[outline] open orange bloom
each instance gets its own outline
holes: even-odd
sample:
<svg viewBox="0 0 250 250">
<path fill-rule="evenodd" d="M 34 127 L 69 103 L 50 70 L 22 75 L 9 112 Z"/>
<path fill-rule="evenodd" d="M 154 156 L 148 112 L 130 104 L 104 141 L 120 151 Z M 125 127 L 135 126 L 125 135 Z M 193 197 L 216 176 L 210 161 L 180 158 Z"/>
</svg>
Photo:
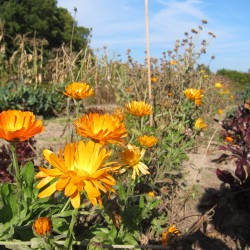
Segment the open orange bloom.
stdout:
<svg viewBox="0 0 250 250">
<path fill-rule="evenodd" d="M 64 92 L 64 95 L 71 97 L 75 99 L 81 99 L 92 96 L 93 94 L 94 93 L 92 88 L 87 83 L 81 82 L 74 82 L 70 84 L 65 88 L 66 92 Z"/>
<path fill-rule="evenodd" d="M 125 105 L 125 109 L 131 114 L 135 116 L 143 117 L 144 116 L 149 115 L 153 112 L 152 110 L 152 106 L 142 101 L 132 101 L 132 102 Z"/>
<path fill-rule="evenodd" d="M 52 230 L 52 223 L 50 219 L 46 217 L 42 217 L 38 218 L 38 219 L 34 221 L 33 226 L 33 230 L 36 235 L 41 236 L 45 236 L 49 234 Z"/>
<path fill-rule="evenodd" d="M 195 123 L 195 125 L 194 125 L 196 129 L 200 130 L 205 129 L 207 128 L 207 124 L 204 122 L 202 118 L 198 118 Z"/>
<path fill-rule="evenodd" d="M 172 226 L 168 228 L 167 232 L 163 232 L 162 235 L 162 244 L 163 246 L 167 246 L 168 242 L 168 240 L 174 238 L 174 237 L 178 237 L 180 234 L 179 230 L 174 226 L 176 225 L 172 225 Z"/>
<path fill-rule="evenodd" d="M 191 101 L 194 101 L 197 106 L 201 106 L 202 104 L 202 97 L 205 95 L 201 94 L 205 91 L 196 89 L 189 88 L 191 89 L 187 89 L 183 91 L 183 92 L 187 98 L 188 99 Z"/>
<path fill-rule="evenodd" d="M 145 135 L 144 136 L 140 136 L 138 139 L 138 140 L 142 146 L 151 147 L 153 147 L 158 141 L 158 139 L 153 136 L 149 136 Z"/>
<path fill-rule="evenodd" d="M 132 179 L 136 180 L 136 175 L 140 176 L 140 172 L 145 175 L 150 173 L 148 170 L 148 168 L 144 163 L 140 162 L 140 159 L 144 156 L 145 152 L 145 149 L 142 149 L 142 151 L 140 151 L 140 148 L 129 144 L 120 154 L 121 160 L 127 169 L 129 168 L 133 168 Z"/>
<path fill-rule="evenodd" d="M 40 198 L 51 196 L 56 191 L 64 191 L 65 196 L 70 197 L 71 203 L 74 208 L 80 208 L 80 194 L 84 189 L 90 201 L 95 205 L 99 204 L 102 205 L 101 194 L 100 190 L 106 193 L 109 191 L 114 191 L 111 186 L 116 185 L 116 180 L 109 174 L 121 166 L 114 162 L 104 163 L 111 155 L 113 151 L 108 151 L 99 144 L 90 141 L 85 144 L 82 140 L 77 143 L 71 143 L 66 145 L 63 154 L 61 150 L 59 156 L 46 148 L 43 152 L 45 159 L 52 165 L 53 169 L 48 169 L 40 167 L 40 172 L 35 176 L 38 178 L 42 178 L 42 179 L 37 186 L 38 189 L 45 187 L 49 182 L 54 181 L 37 196 Z"/>
<path fill-rule="evenodd" d="M 158 78 L 156 77 L 151 77 L 151 81 L 152 83 L 156 83 L 158 80 Z"/>
<path fill-rule="evenodd" d="M 103 145 L 107 143 L 107 142 L 112 143 L 118 143 L 116 142 L 124 143 L 125 141 L 123 138 L 127 136 L 127 133 L 125 125 L 120 121 L 120 118 L 107 114 L 101 115 L 97 113 L 90 113 L 88 114 L 83 116 L 78 120 L 75 121 L 74 124 L 76 128 L 78 134 L 87 138 L 89 138 L 96 142 L 97 142 Z"/>
<path fill-rule="evenodd" d="M 121 108 L 117 108 L 113 111 L 112 115 L 113 117 L 117 117 L 120 121 L 121 122 L 123 122 L 125 118 L 124 110 Z"/>
<path fill-rule="evenodd" d="M 229 142 L 233 142 L 234 140 L 232 137 L 228 136 L 227 137 L 226 135 L 225 140 Z"/>
<path fill-rule="evenodd" d="M 36 119 L 35 115 L 31 112 L 27 111 L 11 110 L 7 110 L 9 111 L 4 111 L 0 113 L 0 138 L 4 139 L 7 141 L 24 141 L 40 133 L 44 130 L 44 127 L 41 120 L 36 120 Z"/>
</svg>

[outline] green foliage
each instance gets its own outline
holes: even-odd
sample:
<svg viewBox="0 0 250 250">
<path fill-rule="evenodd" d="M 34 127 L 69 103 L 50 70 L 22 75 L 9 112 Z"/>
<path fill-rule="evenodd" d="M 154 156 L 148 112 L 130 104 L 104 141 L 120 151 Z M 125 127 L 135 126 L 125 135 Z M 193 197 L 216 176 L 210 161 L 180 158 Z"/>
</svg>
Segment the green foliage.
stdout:
<svg viewBox="0 0 250 250">
<path fill-rule="evenodd" d="M 63 92 L 63 89 L 53 85 L 52 86 L 40 85 L 35 88 L 29 85 L 21 85 L 16 87 L 12 81 L 0 88 L 0 111 L 2 111 L 10 109 L 14 109 L 30 111 L 37 115 L 42 115 L 46 117 L 54 116 L 58 113 L 63 111 L 66 106 L 66 99 L 62 92 Z"/>
<path fill-rule="evenodd" d="M 7 47 L 9 51 L 13 51 L 12 39 L 18 34 L 22 35 L 27 34 L 31 38 L 35 37 L 41 39 L 45 39 L 49 42 L 48 48 L 50 49 L 60 47 L 62 43 L 70 44 L 73 22 L 74 22 L 73 18 L 67 10 L 56 6 L 57 2 L 56 0 L 39 0 L 35 1 L 29 0 L 20 1 L 12 0 L 2 0 L 0 6 L 0 17 L 5 26 L 5 40 L 7 43 Z M 86 28 L 78 26 L 75 24 L 75 32 L 73 42 L 73 50 L 78 51 L 86 46 L 87 42 L 86 42 L 88 35 L 89 37 L 90 30 Z"/>
</svg>

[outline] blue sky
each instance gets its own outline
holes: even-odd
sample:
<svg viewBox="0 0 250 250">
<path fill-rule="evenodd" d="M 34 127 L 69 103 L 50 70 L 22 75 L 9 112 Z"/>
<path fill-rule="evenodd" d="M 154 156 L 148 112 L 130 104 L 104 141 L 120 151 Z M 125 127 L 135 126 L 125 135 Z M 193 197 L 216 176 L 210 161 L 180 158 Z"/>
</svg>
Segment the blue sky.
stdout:
<svg viewBox="0 0 250 250">
<path fill-rule="evenodd" d="M 174 49 L 175 41 L 184 39 L 184 32 L 189 32 L 193 28 L 197 28 L 201 23 L 201 19 L 206 19 L 209 23 L 204 28 L 200 36 L 200 40 L 208 38 L 207 32 L 213 32 L 217 37 L 210 42 L 207 50 L 207 54 L 201 58 L 200 63 L 208 64 L 212 55 L 216 58 L 211 62 L 210 67 L 213 72 L 223 68 L 247 72 L 250 67 L 250 0 L 148 0 L 149 6 L 149 19 L 150 51 L 151 57 L 162 58 L 162 52 Z M 91 42 L 90 46 L 96 51 L 103 51 L 103 47 L 107 46 L 108 51 L 110 58 L 119 59 L 116 55 L 120 54 L 122 59 L 126 61 L 126 53 L 127 49 L 131 49 L 131 55 L 133 59 L 142 62 L 145 57 L 146 44 L 145 39 L 145 0 L 58 0 L 58 6 L 67 8 L 72 15 L 75 6 L 77 10 L 76 18 L 78 25 L 93 29 Z"/>
</svg>

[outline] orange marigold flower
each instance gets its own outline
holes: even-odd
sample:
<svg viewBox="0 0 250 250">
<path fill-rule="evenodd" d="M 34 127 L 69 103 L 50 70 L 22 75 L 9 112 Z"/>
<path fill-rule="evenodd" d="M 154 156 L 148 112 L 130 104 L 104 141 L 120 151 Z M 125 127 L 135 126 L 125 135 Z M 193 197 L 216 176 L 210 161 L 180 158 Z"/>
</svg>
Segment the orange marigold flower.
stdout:
<svg viewBox="0 0 250 250">
<path fill-rule="evenodd" d="M 223 114 L 223 109 L 218 109 L 218 114 L 221 114 L 219 115 Z"/>
<path fill-rule="evenodd" d="M 183 92 L 187 98 L 188 99 L 191 101 L 194 101 L 197 106 L 201 106 L 202 104 L 202 99 L 204 95 L 202 93 L 205 91 L 201 90 L 195 89 L 190 88 L 183 91 Z"/>
<path fill-rule="evenodd" d="M 198 118 L 195 123 L 195 125 L 194 125 L 196 129 L 200 130 L 205 129 L 207 128 L 207 124 L 204 122 L 202 118 Z"/>
<path fill-rule="evenodd" d="M 96 142 L 97 142 L 103 145 L 107 143 L 107 142 L 112 143 L 124 143 L 125 141 L 123 138 L 127 136 L 127 133 L 125 125 L 120 121 L 120 118 L 107 114 L 102 115 L 97 113 L 90 113 L 83 116 L 74 122 L 75 127 L 78 134 L 87 138 L 89 138 Z"/>
<path fill-rule="evenodd" d="M 150 173 L 148 170 L 148 168 L 144 163 L 140 162 L 141 158 L 144 156 L 145 152 L 145 151 L 143 148 L 140 152 L 140 148 L 129 144 L 121 153 L 120 151 L 120 155 L 122 163 L 128 170 L 128 168 L 132 168 L 133 169 L 132 178 L 134 180 L 136 179 L 136 175 L 140 176 L 140 172 L 145 175 Z"/>
<path fill-rule="evenodd" d="M 41 120 L 36 120 L 36 119 L 35 115 L 31 112 L 27 111 L 11 110 L 7 110 L 9 111 L 4 111 L 0 113 L 0 138 L 1 138 L 7 141 L 24 141 L 40 133 L 45 129 L 43 125 Z"/>
<path fill-rule="evenodd" d="M 82 191 L 85 190 L 88 197 L 94 206 L 98 204 L 102 205 L 101 194 L 100 190 L 107 194 L 108 190 L 115 192 L 111 186 L 116 185 L 116 180 L 109 174 L 120 167 L 116 162 L 103 163 L 111 156 L 112 151 L 108 151 L 100 145 L 90 140 L 86 144 L 82 141 L 75 143 L 71 143 L 66 145 L 63 152 L 60 150 L 59 156 L 46 148 L 43 152 L 45 159 L 51 164 L 53 168 L 47 169 L 43 167 L 39 167 L 40 171 L 36 176 L 38 178 L 43 178 L 36 187 L 40 189 L 50 183 L 50 185 L 41 192 L 39 193 L 38 197 L 41 198 L 51 196 L 56 191 L 64 191 L 65 196 L 70 197 L 71 203 L 74 208 L 80 208 L 80 196 Z"/>
<path fill-rule="evenodd" d="M 38 218 L 38 219 L 34 221 L 33 225 L 33 229 L 34 233 L 35 234 L 39 236 L 45 236 L 49 234 L 52 230 L 52 223 L 50 219 L 46 217 L 42 217 Z"/>
<path fill-rule="evenodd" d="M 158 139 L 153 136 L 149 136 L 145 135 L 144 136 L 140 136 L 138 139 L 138 140 L 142 146 L 151 147 L 153 147 L 158 141 Z"/>
<path fill-rule="evenodd" d="M 167 232 L 163 232 L 162 235 L 162 244 L 163 246 L 167 246 L 168 242 L 168 240 L 172 238 L 174 235 L 174 237 L 178 237 L 180 235 L 180 231 L 174 226 L 176 225 L 172 225 L 172 226 L 168 228 Z"/>
<path fill-rule="evenodd" d="M 65 95 L 71 97 L 75 99 L 81 99 L 92 96 L 94 92 L 93 91 L 89 84 L 82 82 L 74 82 L 70 84 L 65 88 L 64 96 Z"/>
<path fill-rule="evenodd" d="M 229 142 L 233 142 L 234 140 L 232 137 L 228 136 L 227 137 L 226 135 L 225 140 Z"/>
<path fill-rule="evenodd" d="M 113 111 L 112 116 L 117 118 L 121 121 L 119 122 L 123 122 L 125 118 L 124 110 L 121 108 L 117 108 Z"/>
<path fill-rule="evenodd" d="M 155 195 L 154 191 L 151 191 L 146 194 L 151 197 L 155 197 Z"/>
<path fill-rule="evenodd" d="M 149 115 L 153 112 L 152 110 L 152 106 L 142 101 L 133 101 L 125 105 L 125 110 L 126 108 L 127 112 L 135 116 L 143 117 L 144 116 Z"/>
<path fill-rule="evenodd" d="M 171 60 L 170 63 L 172 65 L 176 65 L 178 63 L 174 60 Z"/>
<path fill-rule="evenodd" d="M 152 83 L 156 83 L 158 80 L 158 78 L 156 77 L 151 77 L 151 81 Z"/>
</svg>

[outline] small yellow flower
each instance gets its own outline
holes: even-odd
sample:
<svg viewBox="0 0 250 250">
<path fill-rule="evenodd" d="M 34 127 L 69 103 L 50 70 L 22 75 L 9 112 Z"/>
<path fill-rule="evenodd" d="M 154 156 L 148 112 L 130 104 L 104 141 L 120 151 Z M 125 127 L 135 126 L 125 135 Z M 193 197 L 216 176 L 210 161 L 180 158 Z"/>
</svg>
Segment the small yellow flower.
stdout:
<svg viewBox="0 0 250 250">
<path fill-rule="evenodd" d="M 144 156 L 145 152 L 145 151 L 143 148 L 140 152 L 140 148 L 129 144 L 121 153 L 120 151 L 120 155 L 122 163 L 128 170 L 128 168 L 132 168 L 133 169 L 132 178 L 134 180 L 136 179 L 136 175 L 140 176 L 140 171 L 143 175 L 150 174 L 148 168 L 144 163 L 140 162 L 141 158 Z"/>
<path fill-rule="evenodd" d="M 133 101 L 125 105 L 125 109 L 126 109 L 128 113 L 132 114 L 132 115 L 141 117 L 149 115 L 153 112 L 152 110 L 152 106 L 142 101 Z"/>
<path fill-rule="evenodd" d="M 180 235 L 180 231 L 174 226 L 176 225 L 172 225 L 172 226 L 168 228 L 167 232 L 163 232 L 162 235 L 162 244 L 163 246 L 167 246 L 169 240 L 173 238 L 171 237 L 178 237 Z"/>
<path fill-rule="evenodd" d="M 225 90 L 221 93 L 223 94 L 227 95 L 225 94 L 230 94 L 230 90 L 228 89 Z"/>
<path fill-rule="evenodd" d="M 107 143 L 124 143 L 125 141 L 124 139 L 127 135 L 126 127 L 122 122 L 121 124 L 120 118 L 107 114 L 101 115 L 97 113 L 90 113 L 83 116 L 74 122 L 77 132 L 80 135 L 90 139 L 103 145 Z"/>
<path fill-rule="evenodd" d="M 155 193 L 152 191 L 148 192 L 147 195 L 151 197 L 155 197 Z"/>
<path fill-rule="evenodd" d="M 171 60 L 170 63 L 170 65 L 176 65 L 178 63 L 174 60 Z"/>
<path fill-rule="evenodd" d="M 158 139 L 153 136 L 149 136 L 145 135 L 144 136 L 140 136 L 138 139 L 138 140 L 142 146 L 151 147 L 153 147 L 158 141 Z"/>
<path fill-rule="evenodd" d="M 158 78 L 156 77 L 151 77 L 151 81 L 152 83 L 156 83 L 158 80 Z"/>
<path fill-rule="evenodd" d="M 215 82 L 215 87 L 220 89 L 221 88 L 224 86 L 219 82 L 217 82 L 216 84 Z"/>
<path fill-rule="evenodd" d="M 201 130 L 206 129 L 207 128 L 207 124 L 204 122 L 202 118 L 198 118 L 195 123 L 195 125 L 194 125 L 196 129 Z"/>
<path fill-rule="evenodd" d="M 45 129 L 43 125 L 41 120 L 36 120 L 36 119 L 35 115 L 31 112 L 27 111 L 11 110 L 7 110 L 9 111 L 3 111 L 0 115 L 0 138 L 1 138 L 7 141 L 24 141 L 40 133 Z"/>
<path fill-rule="evenodd" d="M 219 115 L 223 114 L 223 109 L 218 109 L 218 114 L 221 114 Z"/>
<path fill-rule="evenodd" d="M 70 84 L 65 88 L 64 96 L 65 95 L 71 97 L 75 99 L 81 99 L 92 96 L 94 92 L 93 91 L 89 84 L 82 82 L 74 82 Z"/>
<path fill-rule="evenodd" d="M 206 74 L 206 75 L 203 76 L 204 79 L 206 79 L 210 76 Z"/>
<path fill-rule="evenodd" d="M 38 236 L 45 236 L 49 234 L 52 230 L 52 223 L 50 219 L 46 217 L 42 217 L 38 218 L 38 219 L 34 221 L 33 226 L 33 230 L 35 235 L 36 234 Z"/>
<path fill-rule="evenodd" d="M 191 101 L 194 101 L 197 106 L 201 106 L 202 104 L 202 99 L 204 95 L 202 93 L 205 91 L 201 90 L 195 89 L 190 88 L 183 91 L 183 92 L 187 98 L 188 99 Z"/>
<path fill-rule="evenodd" d="M 233 100 L 234 100 L 234 95 L 230 95 L 230 99 Z"/>
</svg>

